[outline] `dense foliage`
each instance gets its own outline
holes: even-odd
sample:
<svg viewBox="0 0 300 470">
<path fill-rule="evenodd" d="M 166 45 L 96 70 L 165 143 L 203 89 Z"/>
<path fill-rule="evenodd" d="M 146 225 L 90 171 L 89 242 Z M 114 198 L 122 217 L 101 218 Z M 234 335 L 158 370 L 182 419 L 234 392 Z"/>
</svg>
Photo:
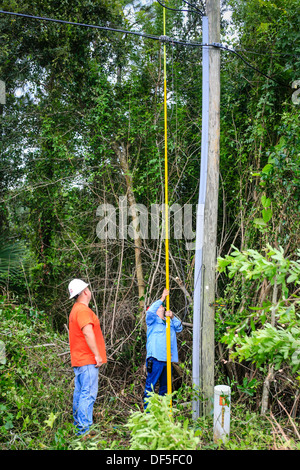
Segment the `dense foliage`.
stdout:
<svg viewBox="0 0 300 470">
<path fill-rule="evenodd" d="M 67 284 L 74 277 L 81 277 L 92 284 L 94 309 L 99 316 L 107 347 L 109 360 L 100 383 L 101 425 L 107 430 L 111 421 L 104 408 L 114 406 L 116 419 L 114 436 L 103 438 L 101 448 L 124 444 L 116 429 L 127 419 L 127 413 L 141 406 L 144 377 L 145 340 L 144 317 L 146 304 L 156 299 L 165 284 L 164 248 L 162 237 L 133 237 L 99 238 L 98 226 L 106 203 L 116 208 L 117 235 L 120 229 L 121 201 L 126 201 L 128 226 L 134 223 L 134 204 L 149 208 L 164 201 L 163 161 L 164 145 L 163 86 L 163 60 L 161 43 L 144 37 L 0 14 L 0 79 L 6 83 L 6 105 L 0 105 L 0 284 L 2 292 L 1 339 L 6 345 L 7 362 L 0 366 L 0 414 L 1 445 L 19 448 L 36 447 L 34 435 L 40 434 L 41 447 L 65 448 L 67 438 L 78 449 L 83 445 L 72 436 L 70 410 L 72 372 L 70 368 L 65 327 L 71 306 L 68 301 Z M 300 79 L 300 8 L 298 0 L 226 0 L 221 7 L 233 10 L 230 24 L 222 16 L 222 40 L 232 52 L 221 49 L 221 136 L 216 289 L 216 379 L 230 384 L 241 409 L 246 402 L 249 414 L 261 411 L 266 395 L 274 427 L 284 446 L 290 437 L 299 439 L 293 421 L 299 419 L 299 229 L 300 159 L 299 106 L 293 99 L 293 83 Z M 167 44 L 169 163 L 170 204 L 192 204 L 194 222 L 198 197 L 201 148 L 201 48 Z M 86 0 L 69 1 L 41 0 L 31 5 L 21 0 L 2 1 L 2 10 L 147 33 L 160 37 L 162 33 L 162 6 L 157 2 Z M 194 252 L 186 249 L 186 239 L 176 239 L 171 218 L 170 277 L 172 308 L 187 325 L 192 322 L 193 272 Z M 201 17 L 186 4 L 178 0 L 168 1 L 167 35 L 183 40 L 201 42 Z M 174 387 L 182 401 L 190 401 L 192 332 L 188 325 L 179 338 L 180 366 L 176 368 Z M 261 447 L 281 447 L 268 431 Z M 278 421 L 287 418 L 290 427 L 286 437 Z M 209 442 L 204 425 L 199 446 Z M 249 415 L 254 435 L 258 435 L 255 419 Z M 238 438 L 228 446 L 244 447 Z M 186 422 L 187 407 L 183 409 L 182 423 Z M 248 436 L 245 428 L 240 435 Z"/>
</svg>

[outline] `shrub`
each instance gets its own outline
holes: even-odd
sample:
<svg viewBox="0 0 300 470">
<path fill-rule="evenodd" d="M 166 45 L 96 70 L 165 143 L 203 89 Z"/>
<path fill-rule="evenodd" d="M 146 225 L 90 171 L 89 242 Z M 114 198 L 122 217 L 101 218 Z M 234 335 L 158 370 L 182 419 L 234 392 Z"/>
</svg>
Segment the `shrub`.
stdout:
<svg viewBox="0 0 300 470">
<path fill-rule="evenodd" d="M 174 419 L 174 410 L 170 408 L 170 402 L 171 398 L 176 392 L 171 395 L 161 396 L 152 392 L 149 397 L 149 401 L 146 412 L 133 412 L 128 420 L 127 425 L 131 433 L 130 446 L 130 450 L 192 450 L 196 449 L 200 442 L 198 435 L 199 431 L 195 431 L 189 427 L 189 422 L 187 418 L 183 424 L 177 423 Z"/>
<path fill-rule="evenodd" d="M 56 430 L 49 427 L 49 420 L 52 415 L 56 417 L 55 426 L 70 420 L 71 398 L 70 380 L 72 376 L 68 377 L 68 372 L 72 369 L 64 364 L 64 358 L 69 358 L 63 354 L 68 348 L 67 342 L 63 336 L 53 332 L 44 314 L 36 311 L 27 306 L 21 306 L 9 305 L 4 297 L 0 297 L 0 311 L 1 325 L 0 340 L 5 346 L 5 357 L 2 353 L 2 360 L 0 364 L 0 447 L 13 449 L 30 448 L 40 444 L 48 445 Z M 39 440 L 35 438 L 39 433 Z"/>
</svg>

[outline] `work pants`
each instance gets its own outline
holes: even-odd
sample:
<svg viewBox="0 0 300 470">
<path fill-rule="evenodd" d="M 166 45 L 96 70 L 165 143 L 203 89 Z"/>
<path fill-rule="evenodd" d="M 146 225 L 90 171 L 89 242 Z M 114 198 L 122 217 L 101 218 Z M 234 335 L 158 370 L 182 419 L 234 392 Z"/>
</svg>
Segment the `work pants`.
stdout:
<svg viewBox="0 0 300 470">
<path fill-rule="evenodd" d="M 164 361 L 159 361 L 155 358 L 151 358 L 147 358 L 146 363 L 147 375 L 144 394 L 144 409 L 146 409 L 148 404 L 147 400 L 148 392 L 154 391 L 157 384 L 159 383 L 159 395 L 163 395 L 167 394 L 167 363 Z M 150 359 L 152 360 L 152 370 L 148 372 L 148 365 Z"/>
<path fill-rule="evenodd" d="M 75 387 L 73 397 L 73 410 L 74 424 L 77 431 L 77 436 L 88 432 L 93 422 L 93 408 L 98 392 L 98 380 L 99 368 L 96 368 L 94 364 L 78 367 L 74 367 L 75 379 Z"/>
</svg>

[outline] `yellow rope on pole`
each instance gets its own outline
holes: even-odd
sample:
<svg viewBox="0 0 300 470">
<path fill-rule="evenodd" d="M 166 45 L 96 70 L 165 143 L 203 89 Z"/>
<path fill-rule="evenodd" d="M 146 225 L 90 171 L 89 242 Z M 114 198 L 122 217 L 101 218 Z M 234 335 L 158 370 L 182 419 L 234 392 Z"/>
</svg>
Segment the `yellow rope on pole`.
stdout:
<svg viewBox="0 0 300 470">
<path fill-rule="evenodd" d="M 168 214 L 168 147 L 167 124 L 167 96 L 166 63 L 166 47 L 165 42 L 163 47 L 164 51 L 164 121 L 165 143 L 165 245 L 166 267 L 166 289 L 169 290 L 169 237 Z M 167 393 L 172 394 L 171 362 L 171 340 L 170 321 L 170 317 L 166 317 L 166 329 L 167 363 Z M 165 37 L 166 35 L 166 18 L 165 7 L 163 10 L 163 31 Z M 170 310 L 170 301 L 169 294 L 166 298 L 166 311 Z M 172 400 L 171 403 L 172 406 Z"/>
</svg>

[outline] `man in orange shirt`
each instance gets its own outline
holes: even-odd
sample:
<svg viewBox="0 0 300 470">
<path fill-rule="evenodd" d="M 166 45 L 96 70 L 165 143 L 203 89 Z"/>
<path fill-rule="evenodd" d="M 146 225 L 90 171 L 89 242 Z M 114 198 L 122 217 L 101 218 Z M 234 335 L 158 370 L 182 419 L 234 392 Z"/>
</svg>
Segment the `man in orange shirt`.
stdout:
<svg viewBox="0 0 300 470">
<path fill-rule="evenodd" d="M 94 313 L 88 306 L 91 299 L 91 292 L 86 283 L 79 279 L 75 279 L 70 282 L 69 287 L 70 299 L 76 299 L 69 317 L 69 340 L 70 346 L 71 362 L 75 375 L 75 386 L 73 398 L 73 408 L 74 424 L 77 430 L 77 435 L 82 435 L 89 431 L 93 421 L 93 407 L 97 396 L 99 367 L 107 361 L 105 345 L 98 317 Z"/>
</svg>

